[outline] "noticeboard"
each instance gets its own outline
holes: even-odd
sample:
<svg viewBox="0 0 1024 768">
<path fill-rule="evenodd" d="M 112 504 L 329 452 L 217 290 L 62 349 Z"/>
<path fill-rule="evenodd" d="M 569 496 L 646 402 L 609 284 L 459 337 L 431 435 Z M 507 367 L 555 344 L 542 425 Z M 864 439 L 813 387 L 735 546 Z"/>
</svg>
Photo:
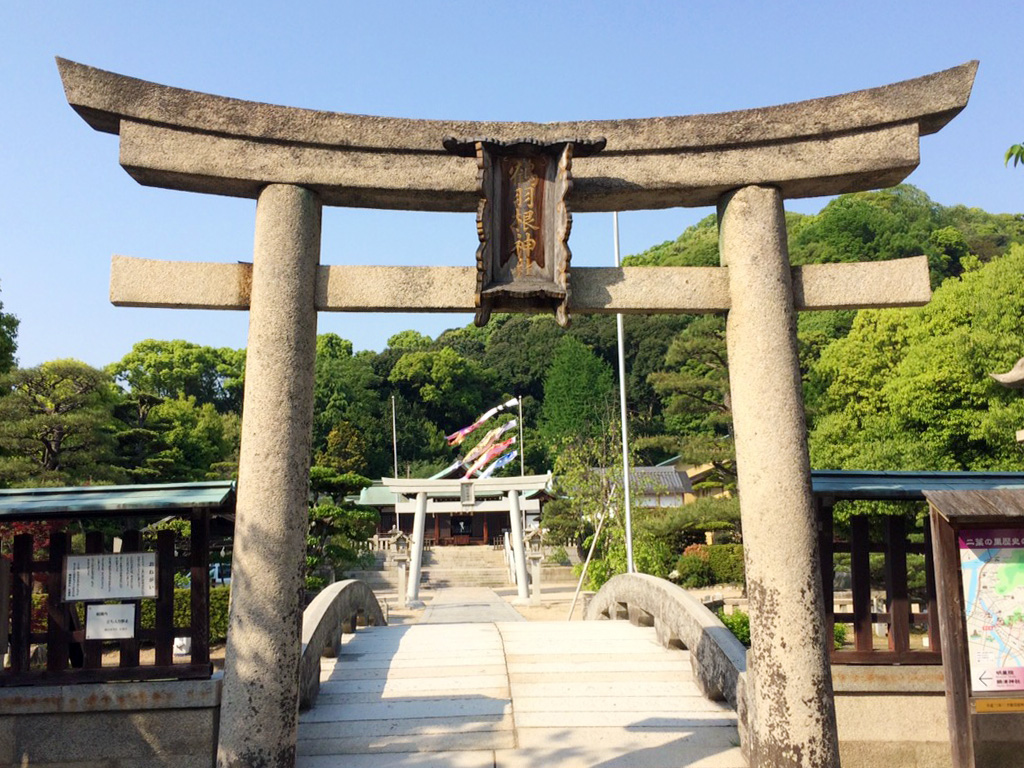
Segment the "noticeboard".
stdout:
<svg viewBox="0 0 1024 768">
<path fill-rule="evenodd" d="M 1024 741 L 999 723 L 1000 717 L 1024 711 L 1024 488 L 995 488 L 980 490 L 926 490 L 924 494 L 930 505 L 931 539 L 940 623 L 948 724 L 953 768 L 985 768 L 1008 749 L 1018 752 Z M 988 719 L 987 727 L 977 724 Z"/>
<path fill-rule="evenodd" d="M 157 598 L 157 578 L 156 553 L 150 552 L 107 554 L 68 556 L 65 563 L 64 601 L 83 601 L 150 598 Z"/>
<path fill-rule="evenodd" d="M 958 532 L 958 539 L 969 669 L 969 682 L 972 694 L 1013 692 L 1024 691 L 1024 533 L 1019 529 L 992 528 L 988 529 L 963 529 Z"/>
</svg>

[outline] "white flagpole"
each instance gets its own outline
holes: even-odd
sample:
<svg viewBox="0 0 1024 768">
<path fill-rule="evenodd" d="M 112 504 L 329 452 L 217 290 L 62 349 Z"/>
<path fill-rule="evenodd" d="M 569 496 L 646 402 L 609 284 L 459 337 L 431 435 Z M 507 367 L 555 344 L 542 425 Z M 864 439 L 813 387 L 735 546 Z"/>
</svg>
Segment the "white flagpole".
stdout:
<svg viewBox="0 0 1024 768">
<path fill-rule="evenodd" d="M 397 442 L 396 413 L 396 405 L 395 396 L 391 395 L 392 409 L 393 444 L 393 465 L 394 477 L 398 478 L 398 465 Z"/>
<path fill-rule="evenodd" d="M 393 468 L 393 477 L 398 478 L 398 466 L 397 443 L 396 412 L 395 396 L 391 395 L 392 411 L 393 443 L 393 455 L 394 459 Z M 401 531 L 397 503 L 395 511 L 396 517 L 395 526 L 397 531 Z"/>
<path fill-rule="evenodd" d="M 625 520 L 625 533 L 627 572 L 632 574 L 635 570 L 633 552 L 631 521 L 630 473 L 628 442 L 625 359 L 624 348 L 624 331 L 623 316 L 620 312 L 616 317 L 617 323 L 617 338 L 620 393 L 620 410 L 623 462 L 623 481 Z M 613 212 L 614 252 L 615 266 L 620 267 L 620 251 L 618 217 L 617 212 Z"/>
</svg>

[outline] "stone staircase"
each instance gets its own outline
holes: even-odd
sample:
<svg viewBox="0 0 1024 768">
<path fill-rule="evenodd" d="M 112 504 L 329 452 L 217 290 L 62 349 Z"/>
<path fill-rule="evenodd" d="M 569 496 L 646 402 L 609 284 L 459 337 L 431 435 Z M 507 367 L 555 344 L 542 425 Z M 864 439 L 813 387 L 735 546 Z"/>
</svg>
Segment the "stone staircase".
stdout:
<svg viewBox="0 0 1024 768">
<path fill-rule="evenodd" d="M 489 546 L 470 545 L 437 547 L 425 551 L 420 582 L 422 587 L 437 589 L 448 587 L 478 587 L 501 588 L 510 586 L 503 551 Z M 396 591 L 398 587 L 398 569 L 390 564 L 385 552 L 376 552 L 376 565 L 371 569 L 349 572 L 345 578 L 361 579 L 374 591 Z M 571 567 L 543 565 L 542 584 L 570 583 L 575 581 Z"/>
</svg>

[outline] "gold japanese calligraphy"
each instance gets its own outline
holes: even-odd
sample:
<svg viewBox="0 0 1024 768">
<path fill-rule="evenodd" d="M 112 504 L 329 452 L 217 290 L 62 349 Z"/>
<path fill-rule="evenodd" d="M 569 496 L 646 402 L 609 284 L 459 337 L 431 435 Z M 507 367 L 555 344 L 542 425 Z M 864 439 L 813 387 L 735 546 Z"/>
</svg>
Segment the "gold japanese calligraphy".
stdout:
<svg viewBox="0 0 1024 768">
<path fill-rule="evenodd" d="M 538 244 L 535 234 L 540 228 L 537 219 L 536 201 L 539 179 L 534 173 L 532 160 L 518 159 L 512 163 L 510 171 L 510 182 L 513 193 L 513 220 L 510 226 L 512 242 L 517 261 L 515 272 L 516 277 L 521 278 L 527 276 L 530 261 L 535 261 L 540 267 L 544 266 L 543 252 L 536 253 Z"/>
</svg>

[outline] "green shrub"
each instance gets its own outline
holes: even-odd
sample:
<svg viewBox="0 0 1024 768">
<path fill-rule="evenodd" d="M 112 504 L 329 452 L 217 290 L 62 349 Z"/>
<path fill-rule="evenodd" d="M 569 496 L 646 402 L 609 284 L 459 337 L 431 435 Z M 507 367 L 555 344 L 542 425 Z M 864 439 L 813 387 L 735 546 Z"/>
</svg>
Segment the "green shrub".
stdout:
<svg viewBox="0 0 1024 768">
<path fill-rule="evenodd" d="M 709 561 L 708 546 L 700 544 L 692 544 L 685 549 L 683 554 L 677 562 L 675 570 L 675 581 L 685 588 L 699 588 L 709 586 L 714 582 L 714 575 Z"/>
<path fill-rule="evenodd" d="M 749 614 L 735 609 L 732 614 L 726 614 L 722 608 L 717 613 L 718 617 L 740 642 L 749 648 L 750 644 L 750 623 Z M 837 623 L 834 627 L 834 645 L 836 650 L 840 650 L 846 641 L 848 630 L 847 624 Z"/>
<path fill-rule="evenodd" d="M 558 565 L 570 565 L 571 562 L 564 546 L 555 546 L 546 557 L 545 562 Z"/>
<path fill-rule="evenodd" d="M 749 615 L 743 611 L 735 610 L 730 614 L 726 614 L 723 609 L 720 609 L 717 614 L 719 618 L 725 625 L 744 646 L 750 647 L 750 624 Z"/>
<path fill-rule="evenodd" d="M 715 584 L 744 584 L 745 577 L 744 573 L 743 546 L 739 544 L 720 544 L 707 547 L 709 564 Z"/>
<path fill-rule="evenodd" d="M 840 650 L 846 641 L 848 633 L 848 628 L 846 624 L 840 623 L 834 624 L 834 630 L 833 634 L 834 638 L 834 644 L 835 650 Z"/>
<path fill-rule="evenodd" d="M 230 591 L 230 587 L 226 586 L 210 587 L 210 643 L 217 643 L 226 641 L 228 622 L 228 606 Z M 191 621 L 190 589 L 174 589 L 174 625 L 178 627 L 188 627 Z M 155 600 L 142 600 L 141 619 L 143 628 L 153 628 L 155 624 Z"/>
</svg>

